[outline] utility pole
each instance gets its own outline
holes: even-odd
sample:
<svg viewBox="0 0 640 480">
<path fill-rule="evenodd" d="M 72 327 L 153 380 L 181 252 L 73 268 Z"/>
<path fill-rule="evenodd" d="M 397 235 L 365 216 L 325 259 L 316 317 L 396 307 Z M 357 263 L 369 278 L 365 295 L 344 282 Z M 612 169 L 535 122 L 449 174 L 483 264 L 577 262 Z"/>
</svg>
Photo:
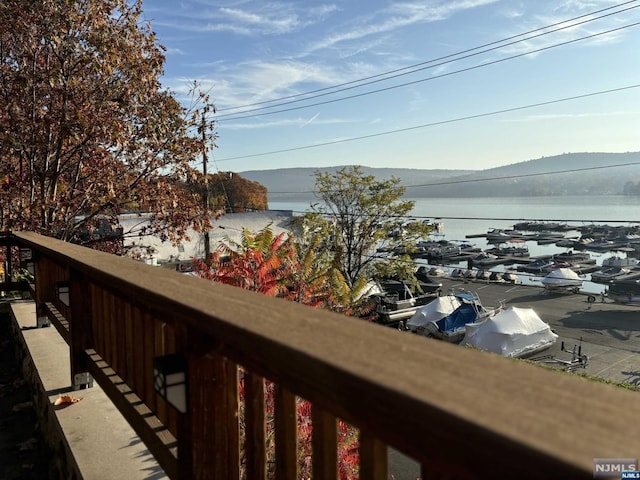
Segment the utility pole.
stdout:
<svg viewBox="0 0 640 480">
<path fill-rule="evenodd" d="M 208 161 L 207 156 L 206 129 L 206 121 L 205 114 L 203 111 L 201 128 L 202 136 L 202 149 L 203 173 L 205 181 L 205 191 L 203 195 L 204 211 L 204 215 L 209 216 L 209 210 L 210 192 L 208 175 L 207 170 L 207 165 Z M 209 229 L 205 229 L 204 236 L 205 264 L 209 265 L 211 251 Z"/>
</svg>

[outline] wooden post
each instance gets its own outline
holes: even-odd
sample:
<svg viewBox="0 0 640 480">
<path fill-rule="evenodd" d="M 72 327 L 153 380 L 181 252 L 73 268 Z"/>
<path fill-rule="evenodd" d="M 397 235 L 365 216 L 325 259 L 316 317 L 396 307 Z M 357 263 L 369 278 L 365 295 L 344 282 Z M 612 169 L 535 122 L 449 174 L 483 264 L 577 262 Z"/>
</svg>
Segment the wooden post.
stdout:
<svg viewBox="0 0 640 480">
<path fill-rule="evenodd" d="M 387 446 L 377 438 L 365 430 L 360 430 L 360 478 L 363 480 L 386 480 L 388 473 L 388 461 Z"/>
<path fill-rule="evenodd" d="M 70 313 L 69 324 L 71 340 L 70 344 L 71 370 L 71 384 L 79 388 L 85 388 L 93 385 L 93 380 L 88 371 L 87 359 L 85 351 L 90 348 L 94 348 L 93 341 L 92 325 L 91 296 L 90 287 L 82 274 L 72 269 L 70 275 L 70 291 L 69 295 L 70 301 Z"/>
<path fill-rule="evenodd" d="M 192 348 L 187 353 L 188 402 L 187 413 L 182 416 L 178 440 L 178 458 L 180 479 L 228 479 L 239 478 L 240 456 L 239 451 L 238 398 L 238 382 L 237 365 L 211 348 L 205 348 L 201 339 L 193 338 Z"/>
<path fill-rule="evenodd" d="M 323 480 L 336 480 L 338 476 L 337 466 L 338 462 L 337 453 L 337 422 L 335 417 L 314 405 L 312 408 L 312 434 L 313 476 L 314 479 Z"/>
</svg>

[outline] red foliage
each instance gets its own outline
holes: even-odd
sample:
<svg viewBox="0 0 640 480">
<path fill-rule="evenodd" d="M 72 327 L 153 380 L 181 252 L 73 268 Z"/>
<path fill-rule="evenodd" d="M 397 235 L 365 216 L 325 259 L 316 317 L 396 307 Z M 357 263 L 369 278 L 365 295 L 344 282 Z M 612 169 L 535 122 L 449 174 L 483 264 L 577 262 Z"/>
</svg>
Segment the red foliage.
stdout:
<svg viewBox="0 0 640 480">
<path fill-rule="evenodd" d="M 274 236 L 270 229 L 266 229 L 254 235 L 244 230 L 240 244 L 229 240 L 229 245 L 222 244 L 212 255 L 207 263 L 194 258 L 194 270 L 201 278 L 231 285 L 298 302 L 315 307 L 322 307 L 331 301 L 330 288 L 324 278 L 309 279 L 302 273 L 304 269 L 298 255 L 292 238 L 282 234 Z M 359 455 L 358 450 L 359 444 L 357 431 L 343 421 L 338 420 L 338 471 L 340 479 L 349 480 L 358 478 Z M 298 397 L 297 402 L 298 446 L 298 462 L 299 478 L 309 478 L 311 474 L 312 437 L 311 404 L 307 401 Z M 266 447 L 270 473 L 275 461 L 275 452 L 273 418 L 275 408 L 274 401 L 274 384 L 266 381 L 265 390 L 265 413 L 267 420 L 267 443 Z M 241 378 L 239 391 L 243 406 L 245 398 L 244 378 Z M 239 413 L 241 423 L 244 424 L 244 407 Z"/>
<path fill-rule="evenodd" d="M 337 430 L 338 478 L 342 480 L 354 480 L 358 478 L 359 470 L 358 431 L 345 422 L 337 419 Z M 298 397 L 296 407 L 297 415 L 298 437 L 298 478 L 311 478 L 312 472 L 312 439 L 313 425 L 311 419 L 312 406 L 310 402 Z M 275 458 L 275 438 L 274 423 L 275 403 L 274 399 L 275 383 L 266 381 L 264 394 L 266 425 L 266 437 L 267 469 L 270 474 L 274 472 Z M 241 401 L 241 406 L 239 414 L 239 421 L 244 429 L 244 407 L 245 397 L 244 378 L 240 378 L 239 393 Z"/>
</svg>

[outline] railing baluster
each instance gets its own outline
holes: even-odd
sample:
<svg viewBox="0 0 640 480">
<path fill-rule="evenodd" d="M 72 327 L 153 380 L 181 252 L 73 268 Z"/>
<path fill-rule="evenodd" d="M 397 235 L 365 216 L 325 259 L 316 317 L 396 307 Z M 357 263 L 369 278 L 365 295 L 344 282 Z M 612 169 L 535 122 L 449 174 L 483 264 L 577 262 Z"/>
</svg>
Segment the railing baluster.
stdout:
<svg viewBox="0 0 640 480">
<path fill-rule="evenodd" d="M 316 406 L 312 406 L 312 442 L 313 476 L 314 480 L 333 480 L 337 479 L 337 422 L 335 417 Z"/>
<path fill-rule="evenodd" d="M 238 382 L 237 365 L 214 351 L 209 351 L 201 344 L 202 338 L 193 338 L 192 348 L 187 352 L 188 364 L 188 411 L 184 418 L 185 428 L 179 435 L 179 449 L 178 458 L 185 478 L 198 479 L 228 479 L 239 478 L 238 404 L 237 387 Z"/>
<path fill-rule="evenodd" d="M 387 445 L 374 436 L 369 433 L 361 428 L 360 433 L 360 480 L 386 480 L 388 473 L 388 460 Z"/>
<path fill-rule="evenodd" d="M 76 386 L 75 375 L 89 372 L 85 351 L 90 348 L 93 348 L 93 340 L 91 311 L 91 298 L 89 292 L 89 286 L 84 277 L 81 273 L 71 270 L 70 275 L 70 332 L 71 342 L 70 346 L 71 354 L 71 384 Z"/>
<path fill-rule="evenodd" d="M 297 429 L 296 406 L 296 399 L 295 395 L 283 387 L 276 384 L 274 394 L 274 405 L 275 409 L 274 413 L 275 433 L 276 471 L 276 478 L 286 480 L 297 480 Z"/>
<path fill-rule="evenodd" d="M 266 480 L 266 439 L 265 416 L 265 403 L 264 399 L 265 391 L 265 386 L 263 377 L 251 372 L 244 370 L 245 411 L 245 438 L 246 477 L 250 480 Z"/>
</svg>

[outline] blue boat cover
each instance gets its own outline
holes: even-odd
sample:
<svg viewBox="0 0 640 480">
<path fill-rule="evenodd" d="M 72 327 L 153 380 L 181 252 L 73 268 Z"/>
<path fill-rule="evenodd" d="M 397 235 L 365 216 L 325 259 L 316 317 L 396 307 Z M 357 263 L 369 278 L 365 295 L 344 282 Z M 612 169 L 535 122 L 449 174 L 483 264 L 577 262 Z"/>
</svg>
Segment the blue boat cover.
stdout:
<svg viewBox="0 0 640 480">
<path fill-rule="evenodd" d="M 480 308 L 470 303 L 464 303 L 449 315 L 435 322 L 440 332 L 445 333 L 450 333 L 462 328 L 468 323 L 473 323 L 477 317 L 477 308 Z"/>
</svg>

